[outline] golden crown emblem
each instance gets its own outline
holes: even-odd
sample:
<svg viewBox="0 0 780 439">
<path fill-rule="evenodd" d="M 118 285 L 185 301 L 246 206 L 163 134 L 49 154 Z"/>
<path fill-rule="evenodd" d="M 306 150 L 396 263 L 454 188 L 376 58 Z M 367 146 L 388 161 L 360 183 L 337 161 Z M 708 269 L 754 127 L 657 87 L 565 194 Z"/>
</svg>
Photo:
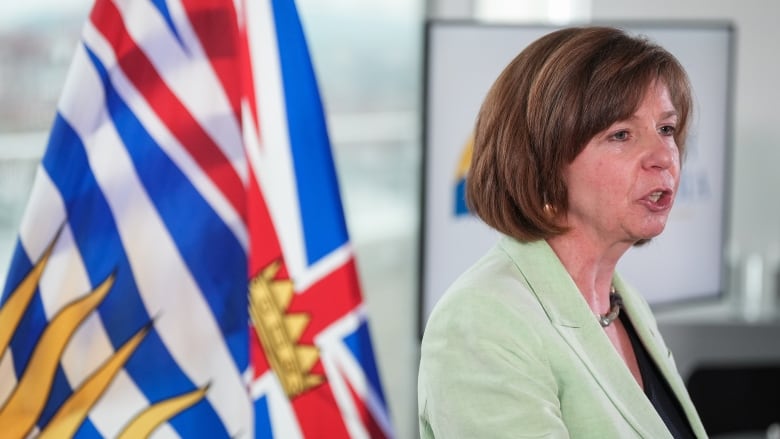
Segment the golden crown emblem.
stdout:
<svg viewBox="0 0 780 439">
<path fill-rule="evenodd" d="M 315 346 L 299 344 L 300 337 L 311 319 L 308 314 L 302 313 L 287 314 L 287 310 L 294 294 L 293 283 L 288 279 L 278 280 L 274 279 L 280 267 L 280 262 L 274 262 L 264 269 L 250 283 L 249 288 L 250 316 L 272 370 L 276 373 L 288 397 L 292 398 L 324 382 L 324 376 L 309 373 L 319 358 L 319 351 Z"/>
</svg>

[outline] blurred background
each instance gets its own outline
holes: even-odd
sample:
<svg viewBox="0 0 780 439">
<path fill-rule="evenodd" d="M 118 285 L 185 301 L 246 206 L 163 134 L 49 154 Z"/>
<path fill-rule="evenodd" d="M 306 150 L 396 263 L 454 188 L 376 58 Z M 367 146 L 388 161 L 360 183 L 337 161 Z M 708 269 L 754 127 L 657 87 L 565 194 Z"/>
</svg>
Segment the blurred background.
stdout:
<svg viewBox="0 0 780 439">
<path fill-rule="evenodd" d="M 780 162 L 780 87 L 776 84 L 780 75 L 780 2 L 773 0 L 658 0 L 654 2 L 603 0 L 297 0 L 298 7 L 308 39 L 325 106 L 351 236 L 354 245 L 382 380 L 398 438 L 417 438 L 416 401 L 416 377 L 419 346 L 419 252 L 425 23 L 430 19 L 459 19 L 498 22 L 561 24 L 629 20 L 725 20 L 735 25 L 736 39 L 732 150 L 728 241 L 725 249 L 728 290 L 717 302 L 659 312 L 660 325 L 689 385 L 711 390 L 711 381 L 726 382 L 718 367 L 737 363 L 752 379 L 761 375 L 760 386 L 780 395 L 775 364 L 780 363 L 777 316 L 778 266 L 780 259 L 780 173 L 777 169 Z M 79 34 L 92 2 L 85 0 L 0 2 L 0 277 L 3 281 L 38 161 L 43 152 L 56 105 Z M 740 297 L 747 287 L 767 298 L 758 311 L 748 316 L 740 312 Z M 745 426 L 741 429 L 758 431 L 761 438 L 766 426 Z M 698 364 L 714 366 L 694 377 Z M 780 403 L 769 409 L 780 414 Z"/>
</svg>

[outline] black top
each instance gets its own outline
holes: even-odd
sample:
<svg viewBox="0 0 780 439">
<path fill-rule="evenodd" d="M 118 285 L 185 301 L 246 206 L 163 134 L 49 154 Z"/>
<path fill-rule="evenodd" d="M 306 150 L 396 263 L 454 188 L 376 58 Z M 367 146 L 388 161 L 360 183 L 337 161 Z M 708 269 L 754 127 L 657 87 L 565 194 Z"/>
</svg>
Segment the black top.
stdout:
<svg viewBox="0 0 780 439">
<path fill-rule="evenodd" d="M 675 439 L 690 438 L 696 438 L 678 400 L 644 346 L 639 339 L 633 326 L 625 313 L 621 313 L 619 317 L 629 336 L 640 371 L 644 387 L 644 392 L 660 416 Z"/>
</svg>

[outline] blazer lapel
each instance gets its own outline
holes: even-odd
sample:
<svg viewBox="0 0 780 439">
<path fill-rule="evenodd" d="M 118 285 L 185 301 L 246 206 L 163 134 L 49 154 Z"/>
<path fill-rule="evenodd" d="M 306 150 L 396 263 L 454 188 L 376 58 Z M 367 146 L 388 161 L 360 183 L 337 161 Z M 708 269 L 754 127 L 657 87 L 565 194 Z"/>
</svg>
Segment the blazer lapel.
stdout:
<svg viewBox="0 0 780 439">
<path fill-rule="evenodd" d="M 650 322 L 654 322 L 649 308 L 634 289 L 622 281 L 619 276 L 615 276 L 614 282 L 617 289 L 623 292 L 624 307 L 630 316 L 635 329 L 640 340 L 666 380 L 682 408 L 691 425 L 693 431 L 697 437 L 708 437 L 705 430 L 682 379 L 678 372 L 671 353 L 665 344 L 655 324 L 651 326 Z"/>
<path fill-rule="evenodd" d="M 568 273 L 545 240 L 522 244 L 510 238 L 502 238 L 501 245 L 514 261 L 549 317 L 552 324 L 586 367 L 616 408 L 641 437 L 663 438 L 670 437 L 670 433 L 614 348 Z"/>
</svg>

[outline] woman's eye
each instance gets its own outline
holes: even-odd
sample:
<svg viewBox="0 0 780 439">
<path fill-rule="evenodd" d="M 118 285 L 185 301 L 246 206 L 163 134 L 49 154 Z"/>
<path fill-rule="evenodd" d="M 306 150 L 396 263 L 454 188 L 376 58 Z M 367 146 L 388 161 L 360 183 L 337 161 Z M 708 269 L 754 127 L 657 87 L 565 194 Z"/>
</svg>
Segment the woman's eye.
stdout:
<svg viewBox="0 0 780 439">
<path fill-rule="evenodd" d="M 621 130 L 621 131 L 616 132 L 612 135 L 612 139 L 620 141 L 627 140 L 629 136 L 629 132 L 625 130 Z"/>
<path fill-rule="evenodd" d="M 670 136 L 674 135 L 676 130 L 675 126 L 667 125 L 666 126 L 662 126 L 660 129 L 661 134 L 668 136 Z"/>
</svg>

